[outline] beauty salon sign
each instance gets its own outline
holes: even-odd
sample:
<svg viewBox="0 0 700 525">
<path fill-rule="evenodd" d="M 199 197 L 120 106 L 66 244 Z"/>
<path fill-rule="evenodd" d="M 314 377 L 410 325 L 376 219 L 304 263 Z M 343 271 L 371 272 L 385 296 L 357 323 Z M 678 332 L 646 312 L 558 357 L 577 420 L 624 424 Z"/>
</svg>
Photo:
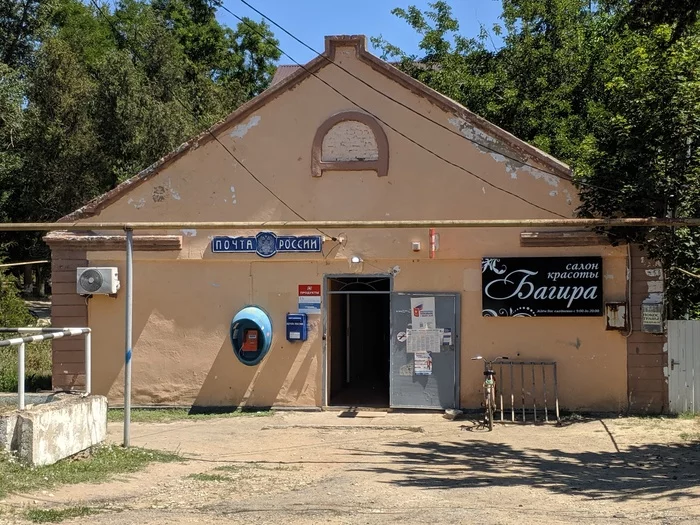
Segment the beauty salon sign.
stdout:
<svg viewBox="0 0 700 525">
<path fill-rule="evenodd" d="M 521 258 L 482 258 L 482 315 L 490 317 L 501 316 L 521 317 L 566 316 L 600 316 L 604 315 L 602 282 L 602 257 L 523 257 Z"/>
</svg>

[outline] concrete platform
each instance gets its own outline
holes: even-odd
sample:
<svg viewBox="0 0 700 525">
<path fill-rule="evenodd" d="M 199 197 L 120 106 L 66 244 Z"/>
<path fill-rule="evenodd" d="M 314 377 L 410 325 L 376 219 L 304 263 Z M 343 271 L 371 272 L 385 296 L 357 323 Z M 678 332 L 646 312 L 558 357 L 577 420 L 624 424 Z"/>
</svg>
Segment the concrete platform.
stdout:
<svg viewBox="0 0 700 525">
<path fill-rule="evenodd" d="M 17 455 L 22 462 L 33 466 L 48 465 L 94 446 L 105 440 L 107 429 L 107 399 L 103 396 L 86 396 L 70 394 L 48 394 L 34 400 L 38 404 L 32 404 L 28 396 L 26 409 L 22 411 L 16 410 L 0 413 L 0 448 Z M 6 408 L 9 404 L 3 403 Z"/>
</svg>

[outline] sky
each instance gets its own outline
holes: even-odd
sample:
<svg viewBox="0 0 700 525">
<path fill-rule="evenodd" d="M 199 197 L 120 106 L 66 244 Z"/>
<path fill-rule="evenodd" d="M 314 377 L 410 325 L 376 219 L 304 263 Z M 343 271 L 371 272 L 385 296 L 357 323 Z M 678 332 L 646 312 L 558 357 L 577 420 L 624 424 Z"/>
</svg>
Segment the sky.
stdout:
<svg viewBox="0 0 700 525">
<path fill-rule="evenodd" d="M 422 10 L 428 9 L 429 1 L 419 0 L 245 0 L 250 4 L 318 52 L 323 52 L 325 35 L 360 34 L 367 36 L 369 49 L 379 56 L 378 51 L 372 49 L 369 39 L 374 36 L 380 36 L 410 54 L 415 53 L 419 55 L 419 36 L 406 22 L 391 14 L 391 10 L 396 7 L 406 8 L 412 4 Z M 481 23 L 489 29 L 500 20 L 501 0 L 449 0 L 455 17 L 459 20 L 461 34 L 466 37 L 478 36 Z M 315 57 L 314 53 L 277 28 L 271 26 L 282 50 L 292 57 L 284 56 L 280 59 L 280 64 L 307 63 Z M 261 17 L 238 0 L 223 0 L 226 7 L 238 16 L 247 16 L 259 22 Z M 218 15 L 220 22 L 234 28 L 238 22 L 234 17 L 220 9 Z"/>
</svg>

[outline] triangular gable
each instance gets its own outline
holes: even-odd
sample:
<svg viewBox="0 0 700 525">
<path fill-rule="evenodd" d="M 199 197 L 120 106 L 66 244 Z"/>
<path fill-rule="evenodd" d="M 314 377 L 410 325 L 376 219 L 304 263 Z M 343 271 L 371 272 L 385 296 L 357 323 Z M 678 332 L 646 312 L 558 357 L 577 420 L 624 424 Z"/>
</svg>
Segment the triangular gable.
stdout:
<svg viewBox="0 0 700 525">
<path fill-rule="evenodd" d="M 327 36 L 325 40 L 325 52 L 302 67 L 295 67 L 284 66 L 284 75 L 280 74 L 272 85 L 261 94 L 242 105 L 224 119 L 207 130 L 186 142 L 139 173 L 108 192 L 94 199 L 79 209 L 61 218 L 58 222 L 69 222 L 94 216 L 106 207 L 154 176 L 188 152 L 205 144 L 246 118 L 252 113 L 313 75 L 335 60 L 336 48 L 354 46 L 358 59 L 403 87 L 422 97 L 471 126 L 491 136 L 527 159 L 531 159 L 551 170 L 551 173 L 566 180 L 571 180 L 571 171 L 567 165 L 544 152 L 534 147 L 472 112 L 455 101 L 441 94 L 409 76 L 390 64 L 369 53 L 366 48 L 366 37 L 362 35 L 350 36 Z"/>
</svg>

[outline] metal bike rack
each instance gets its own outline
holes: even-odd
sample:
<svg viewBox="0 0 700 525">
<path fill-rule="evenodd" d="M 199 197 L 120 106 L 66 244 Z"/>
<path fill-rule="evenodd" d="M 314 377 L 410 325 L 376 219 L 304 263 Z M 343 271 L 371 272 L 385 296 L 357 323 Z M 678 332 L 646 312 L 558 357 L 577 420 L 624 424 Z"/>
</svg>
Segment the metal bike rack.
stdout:
<svg viewBox="0 0 700 525">
<path fill-rule="evenodd" d="M 510 422 L 520 421 L 526 422 L 529 414 L 533 422 L 550 422 L 548 400 L 554 404 L 554 414 L 556 421 L 560 423 L 557 371 L 557 364 L 553 361 L 523 361 L 497 360 L 492 363 L 493 369 L 497 372 L 496 393 L 497 410 L 500 410 L 500 421 L 506 421 L 508 408 L 508 401 L 510 401 Z M 538 420 L 538 406 L 540 411 L 540 415 Z M 516 399 L 520 402 L 518 407 Z"/>
</svg>

